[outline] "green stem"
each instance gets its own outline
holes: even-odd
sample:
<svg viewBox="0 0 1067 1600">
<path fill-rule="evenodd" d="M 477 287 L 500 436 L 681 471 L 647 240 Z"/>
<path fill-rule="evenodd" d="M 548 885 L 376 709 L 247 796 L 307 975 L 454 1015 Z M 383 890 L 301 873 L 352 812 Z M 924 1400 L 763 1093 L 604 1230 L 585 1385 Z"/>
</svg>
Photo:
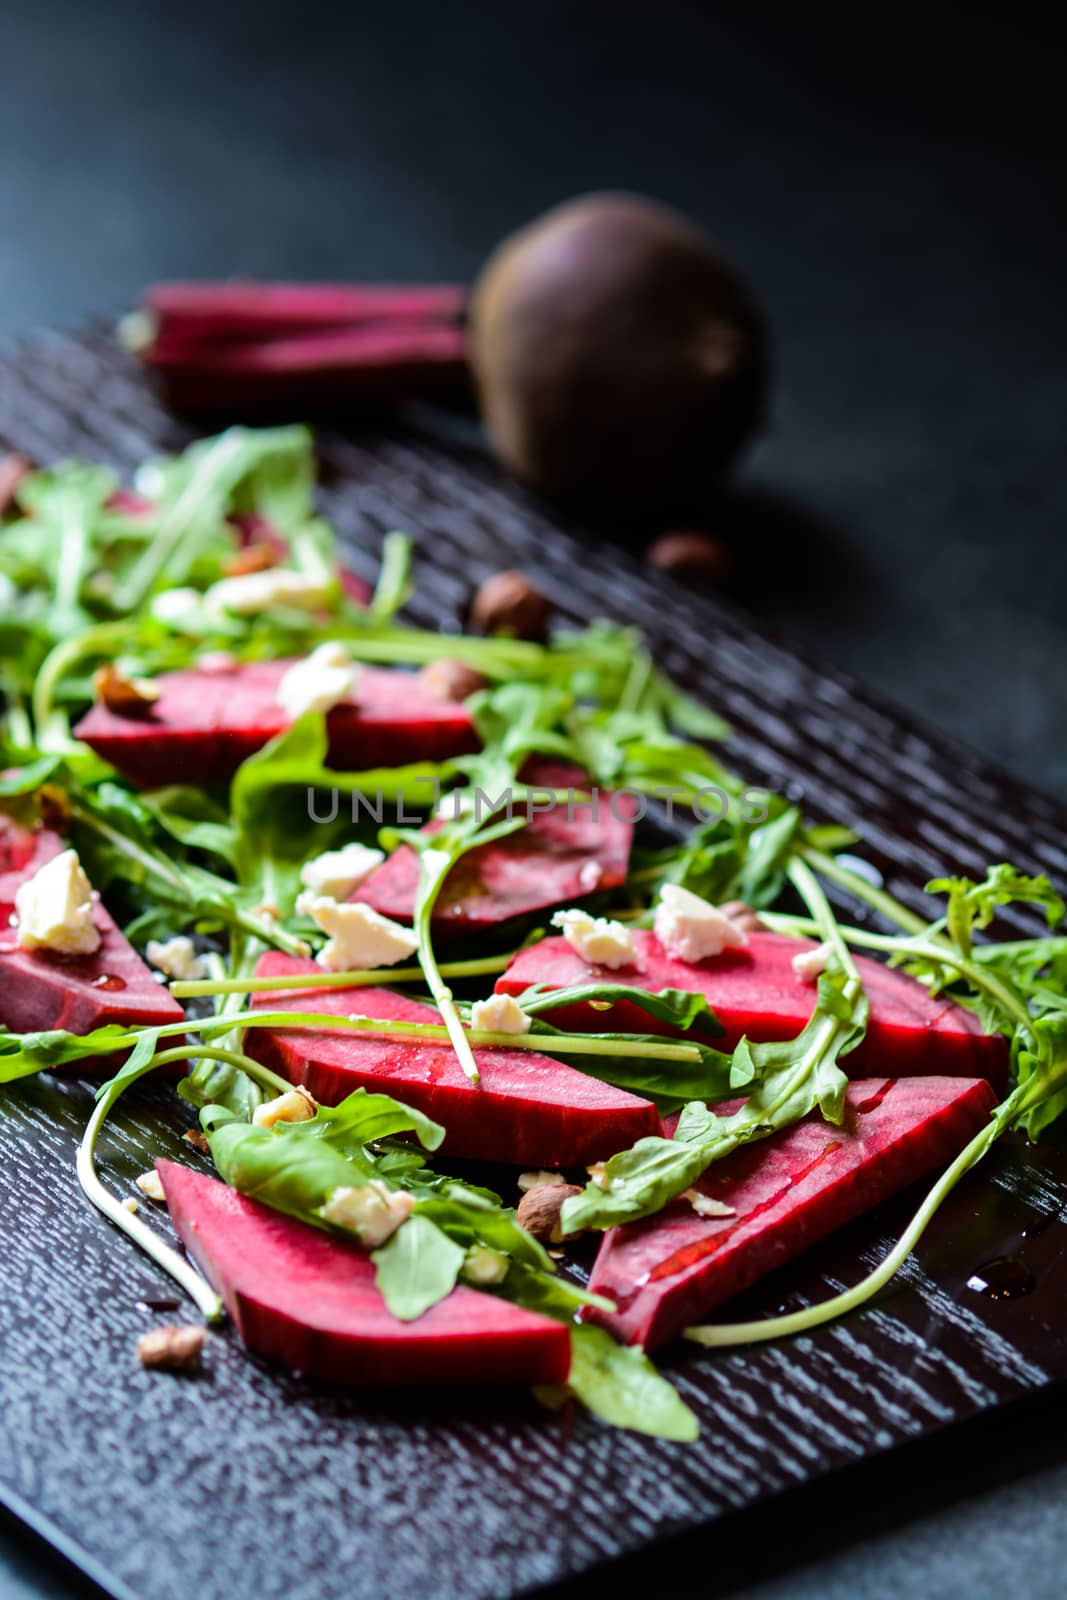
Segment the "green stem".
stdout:
<svg viewBox="0 0 1067 1600">
<path fill-rule="evenodd" d="M 908 932 L 925 935 L 929 926 L 928 922 L 905 907 L 891 895 L 840 864 L 835 858 L 809 846 L 801 846 L 800 856 L 820 875 L 877 911 L 887 919 Z"/>
<path fill-rule="evenodd" d="M 138 1073 L 106 1087 L 95 1107 L 77 1151 L 76 1170 L 80 1185 L 90 1202 L 136 1244 L 190 1295 L 207 1321 L 216 1322 L 224 1313 L 221 1299 L 188 1260 L 177 1252 L 107 1190 L 100 1179 L 95 1166 L 95 1151 L 104 1122 L 117 1101 L 129 1086 L 162 1066 L 187 1059 L 188 1052 L 183 1046 L 155 1053 Z M 292 1085 L 251 1058 L 219 1047 L 198 1046 L 197 1055 L 233 1063 L 276 1093 L 288 1092 Z"/>
<path fill-rule="evenodd" d="M 172 995 L 179 999 L 209 996 L 275 992 L 293 990 L 376 986 L 386 982 L 421 982 L 424 976 L 422 967 L 414 966 L 357 970 L 337 973 L 298 974 L 265 978 L 258 977 L 175 981 L 169 987 Z M 440 964 L 439 971 L 443 977 L 462 978 L 494 974 L 504 971 L 514 957 L 514 951 L 505 955 Z"/>
<path fill-rule="evenodd" d="M 453 996 L 439 968 L 433 948 L 431 923 L 432 913 L 442 886 L 460 852 L 431 848 L 421 851 L 419 881 L 415 902 L 414 925 L 418 940 L 418 953 L 420 965 L 462 1070 L 473 1085 L 479 1083 L 479 1073 L 470 1042 L 455 1005 Z"/>
<path fill-rule="evenodd" d="M 54 712 L 55 695 L 61 680 L 77 663 L 89 656 L 110 654 L 136 630 L 136 624 L 128 620 L 100 624 L 78 633 L 54 646 L 42 663 L 36 675 L 31 698 L 31 706 L 39 747 L 45 748 L 47 741 L 58 734 Z M 63 742 L 69 742 L 69 733 Z"/>
<path fill-rule="evenodd" d="M 1002 1123 L 991 1121 L 965 1148 L 931 1189 L 900 1239 L 878 1267 L 856 1285 L 820 1304 L 783 1316 L 745 1323 L 695 1326 L 685 1330 L 685 1338 L 705 1346 L 720 1348 L 772 1340 L 805 1332 L 858 1308 L 881 1290 L 898 1271 L 922 1236 L 936 1211 L 963 1175 L 983 1157 L 1002 1129 Z"/>
</svg>

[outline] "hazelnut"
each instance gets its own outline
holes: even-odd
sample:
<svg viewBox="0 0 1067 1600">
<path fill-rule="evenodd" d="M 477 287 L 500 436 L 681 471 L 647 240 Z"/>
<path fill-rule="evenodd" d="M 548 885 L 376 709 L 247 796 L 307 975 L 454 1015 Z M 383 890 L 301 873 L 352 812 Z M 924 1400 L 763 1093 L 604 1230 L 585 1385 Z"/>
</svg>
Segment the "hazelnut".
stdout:
<svg viewBox="0 0 1067 1600">
<path fill-rule="evenodd" d="M 226 577 L 240 576 L 267 570 L 277 565 L 278 555 L 272 547 L 265 543 L 253 542 L 243 547 L 222 562 L 222 571 Z"/>
<path fill-rule="evenodd" d="M 206 1331 L 199 1325 L 165 1325 L 143 1334 L 137 1344 L 137 1355 L 143 1367 L 180 1372 L 195 1372 L 199 1367 Z"/>
<path fill-rule="evenodd" d="M 661 535 L 646 549 L 645 558 L 647 564 L 674 577 L 686 580 L 700 587 L 710 588 L 722 585 L 731 577 L 734 565 L 732 552 L 721 540 L 713 536 L 694 531 L 673 531 Z"/>
<path fill-rule="evenodd" d="M 539 1184 L 527 1190 L 520 1201 L 516 1213 L 519 1224 L 534 1238 L 543 1243 L 559 1243 L 564 1237 L 561 1222 L 561 1213 L 565 1200 L 582 1192 L 579 1187 L 565 1183 Z"/>
<path fill-rule="evenodd" d="M 717 908 L 743 933 L 768 932 L 767 926 L 755 910 L 744 902 L 738 900 L 724 903 Z"/>
<path fill-rule="evenodd" d="M 96 696 L 108 710 L 118 715 L 132 718 L 146 716 L 160 696 L 160 688 L 149 680 L 127 678 L 112 662 L 97 670 L 93 678 L 93 685 Z"/>
<path fill-rule="evenodd" d="M 423 666 L 418 676 L 421 683 L 435 698 L 443 701 L 462 702 L 476 692 L 486 687 L 487 680 L 475 668 L 460 660 L 453 658 L 443 658 Z"/>
<path fill-rule="evenodd" d="M 41 821 L 44 827 L 65 835 L 69 830 L 72 818 L 71 800 L 67 790 L 56 784 L 46 783 L 41 785 L 37 792 L 37 802 Z"/>
<path fill-rule="evenodd" d="M 210 1154 L 210 1146 L 206 1136 L 200 1129 L 190 1128 L 183 1133 L 183 1140 L 200 1153 L 205 1154 Z"/>
<path fill-rule="evenodd" d="M 544 637 L 549 613 L 549 603 L 524 574 L 517 571 L 502 571 L 485 580 L 476 591 L 470 610 L 470 623 L 475 630 L 485 634 L 500 633 L 525 640 L 538 641 Z"/>
<path fill-rule="evenodd" d="M 16 496 L 18 488 L 24 478 L 35 470 L 29 459 L 18 453 L 10 453 L 0 458 L 0 516 L 4 516 L 17 509 Z"/>
</svg>

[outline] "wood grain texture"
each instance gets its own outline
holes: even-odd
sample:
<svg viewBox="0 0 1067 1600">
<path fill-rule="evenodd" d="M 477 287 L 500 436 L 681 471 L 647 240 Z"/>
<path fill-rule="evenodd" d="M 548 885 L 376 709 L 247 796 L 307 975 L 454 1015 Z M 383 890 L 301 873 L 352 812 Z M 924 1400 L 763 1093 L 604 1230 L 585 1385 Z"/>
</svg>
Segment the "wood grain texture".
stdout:
<svg viewBox="0 0 1067 1600">
<path fill-rule="evenodd" d="M 0 1143 L 0 1499 L 63 1544 L 121 1595 L 331 1599 L 348 1595 L 480 1597 L 536 1589 L 732 1512 L 1030 1394 L 1067 1375 L 1062 1313 L 1067 1276 L 1067 1161 L 1057 1149 L 1006 1145 L 955 1194 L 896 1287 L 861 1316 L 790 1344 L 721 1356 L 679 1349 L 663 1362 L 703 1422 L 696 1447 L 668 1445 L 609 1430 L 571 1411 L 549 1415 L 523 1395 L 356 1396 L 321 1390 L 245 1357 L 225 1330 L 210 1339 L 203 1377 L 191 1380 L 142 1372 L 133 1355 L 138 1333 L 177 1314 L 148 1304 L 173 1298 L 169 1284 L 81 1201 L 71 1157 L 90 1104 L 82 1085 L 41 1079 L 4 1092 Z M 663 664 L 733 723 L 728 759 L 750 780 L 786 788 L 816 816 L 861 827 L 865 852 L 907 903 L 922 906 L 921 882 L 937 869 L 975 871 L 999 856 L 1066 878 L 1065 812 L 964 749 L 762 633 L 749 618 L 641 569 L 622 553 L 557 524 L 471 450 L 414 427 L 388 435 L 323 439 L 324 502 L 364 575 L 373 576 L 382 532 L 400 525 L 417 537 L 421 591 L 410 612 L 422 624 L 458 627 L 473 584 L 502 565 L 532 573 L 568 620 L 609 615 L 644 626 Z M 83 453 L 125 468 L 187 439 L 104 334 L 38 340 L 0 362 L 0 442 L 42 460 Z M 795 1261 L 737 1304 L 747 1314 L 801 1305 L 853 1280 L 877 1260 L 909 1211 L 915 1196 L 903 1196 Z M 101 1159 L 123 1192 L 156 1153 L 189 1160 L 166 1091 L 147 1091 L 119 1112 Z M 990 1302 L 965 1286 L 980 1262 L 1020 1246 L 1037 1273 L 1037 1290 L 1023 1300 Z M 1012 914 L 1006 928 L 1029 932 L 1035 924 Z"/>
</svg>

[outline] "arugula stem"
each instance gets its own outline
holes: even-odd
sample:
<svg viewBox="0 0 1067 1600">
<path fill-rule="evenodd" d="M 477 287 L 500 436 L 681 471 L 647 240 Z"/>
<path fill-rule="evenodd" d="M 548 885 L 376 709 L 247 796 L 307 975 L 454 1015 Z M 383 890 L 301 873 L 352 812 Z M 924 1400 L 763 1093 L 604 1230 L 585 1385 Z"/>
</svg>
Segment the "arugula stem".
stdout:
<svg viewBox="0 0 1067 1600">
<path fill-rule="evenodd" d="M 840 864 L 835 858 L 809 846 L 801 846 L 800 856 L 820 875 L 871 907 L 907 932 L 925 935 L 929 926 L 928 922 L 902 905 L 896 898 Z"/>
<path fill-rule="evenodd" d="M 353 970 L 349 972 L 283 975 L 265 978 L 258 977 L 175 981 L 169 985 L 171 994 L 177 999 L 238 994 L 266 993 L 299 989 L 322 989 L 371 986 L 401 982 L 422 982 L 424 975 L 421 966 Z M 441 977 L 470 977 L 495 974 L 504 971 L 514 957 L 514 951 L 505 955 L 439 964 Z"/>
<path fill-rule="evenodd" d="M 461 851 L 424 848 L 420 855 L 420 868 L 414 915 L 414 927 L 418 940 L 418 955 L 420 965 L 462 1070 L 473 1085 L 479 1083 L 479 1073 L 470 1042 L 455 1005 L 454 998 L 439 968 L 433 948 L 431 923 L 432 913 L 442 886 Z"/>
<path fill-rule="evenodd" d="M 64 744 L 72 742 L 65 721 L 61 729 L 54 708 L 55 695 L 61 680 L 69 670 L 85 657 L 113 652 L 136 628 L 136 624 L 127 619 L 99 624 L 79 632 L 55 645 L 43 661 L 36 675 L 31 696 L 31 707 L 39 748 L 49 748 L 61 737 Z"/>
</svg>

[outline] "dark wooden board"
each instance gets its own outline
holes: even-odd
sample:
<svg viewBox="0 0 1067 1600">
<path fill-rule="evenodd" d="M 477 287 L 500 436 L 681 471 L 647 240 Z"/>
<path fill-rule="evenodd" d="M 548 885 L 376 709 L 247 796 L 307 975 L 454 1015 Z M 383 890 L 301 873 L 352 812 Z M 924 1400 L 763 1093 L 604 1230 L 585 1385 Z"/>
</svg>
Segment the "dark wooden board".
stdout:
<svg viewBox="0 0 1067 1600">
<path fill-rule="evenodd" d="M 169 1597 L 477 1597 L 533 1590 L 729 1517 L 787 1490 L 812 1489 L 832 1474 L 1038 1394 L 1067 1375 L 1063 1312 L 1067 1275 L 1067 1160 L 1058 1149 L 1005 1145 L 957 1191 L 896 1286 L 863 1315 L 792 1343 L 718 1356 L 680 1348 L 663 1361 L 703 1423 L 697 1446 L 674 1446 L 607 1429 L 571 1411 L 552 1416 L 522 1394 L 351 1395 L 324 1391 L 245 1357 L 227 1332 L 212 1337 L 204 1376 L 191 1381 L 141 1372 L 132 1345 L 173 1293 L 168 1283 L 81 1200 L 71 1158 L 90 1103 L 84 1084 L 40 1079 L 3 1093 L 0 1143 L 0 1500 L 117 1595 Z M 753 781 L 786 788 L 815 815 L 860 827 L 866 855 L 905 901 L 922 905 L 921 883 L 935 870 L 978 871 L 993 858 L 1067 878 L 1067 813 L 940 734 L 762 632 L 749 617 L 647 572 L 615 548 L 559 524 L 498 475 L 477 450 L 413 423 L 386 434 L 322 437 L 326 505 L 362 570 L 373 576 L 382 532 L 404 526 L 418 539 L 420 594 L 410 610 L 420 623 L 458 627 L 473 582 L 502 565 L 534 572 L 566 620 L 609 615 L 644 627 L 663 665 L 734 725 L 727 759 Z M 125 468 L 187 439 L 104 333 L 39 339 L 0 360 L 0 443 L 43 460 L 79 453 Z M 735 1308 L 754 1314 L 819 1298 L 875 1262 L 910 1211 L 911 1194 L 862 1219 L 774 1276 Z M 121 1184 L 158 1154 L 184 1155 L 169 1102 L 152 1090 L 120 1113 L 101 1156 Z M 967 1286 L 976 1267 L 1007 1250 L 1022 1250 L 1037 1284 L 1025 1298 L 993 1301 Z"/>
</svg>

